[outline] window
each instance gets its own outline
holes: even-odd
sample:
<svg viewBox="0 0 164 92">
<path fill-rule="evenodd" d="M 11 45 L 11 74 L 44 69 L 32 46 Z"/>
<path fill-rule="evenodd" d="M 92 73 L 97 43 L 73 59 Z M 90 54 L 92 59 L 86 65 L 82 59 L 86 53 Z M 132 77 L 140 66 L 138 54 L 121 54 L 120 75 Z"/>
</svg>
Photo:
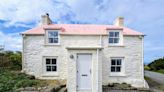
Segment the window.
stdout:
<svg viewBox="0 0 164 92">
<path fill-rule="evenodd" d="M 46 71 L 49 72 L 56 72 L 57 70 L 57 59 L 55 58 L 46 58 L 46 63 L 45 61 L 46 65 Z"/>
<path fill-rule="evenodd" d="M 59 35 L 58 31 L 48 31 L 48 43 L 59 43 Z"/>
<path fill-rule="evenodd" d="M 120 41 L 120 33 L 118 32 L 109 32 L 109 43 L 112 44 L 118 44 Z"/>
<path fill-rule="evenodd" d="M 111 72 L 121 72 L 122 66 L 122 59 L 120 58 L 112 58 L 111 61 Z"/>
</svg>

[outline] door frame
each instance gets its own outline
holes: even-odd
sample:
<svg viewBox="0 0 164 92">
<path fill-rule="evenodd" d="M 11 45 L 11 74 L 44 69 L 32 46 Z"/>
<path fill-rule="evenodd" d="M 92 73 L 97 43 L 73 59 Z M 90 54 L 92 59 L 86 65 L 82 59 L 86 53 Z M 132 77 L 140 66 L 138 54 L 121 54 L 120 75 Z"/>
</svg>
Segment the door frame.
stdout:
<svg viewBox="0 0 164 92">
<path fill-rule="evenodd" d="M 91 62 L 90 60 L 91 64 L 91 88 L 89 89 L 79 89 L 82 90 L 91 90 L 91 92 L 92 92 L 93 84 L 92 85 L 93 80 L 92 82 L 93 76 L 93 54 L 91 53 L 77 53 L 76 56 L 76 87 L 77 91 L 79 91 L 78 86 L 78 75 L 77 71 L 78 67 L 78 55 L 91 55 Z"/>
</svg>

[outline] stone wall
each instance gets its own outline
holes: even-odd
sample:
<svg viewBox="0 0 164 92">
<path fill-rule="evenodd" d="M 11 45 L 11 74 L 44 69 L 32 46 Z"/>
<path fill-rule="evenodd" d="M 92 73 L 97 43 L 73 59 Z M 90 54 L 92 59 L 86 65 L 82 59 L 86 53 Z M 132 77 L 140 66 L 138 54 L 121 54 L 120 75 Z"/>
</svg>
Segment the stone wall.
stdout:
<svg viewBox="0 0 164 92">
<path fill-rule="evenodd" d="M 71 46 L 78 47 L 85 47 L 100 46 L 100 36 L 71 36 L 61 35 L 60 38 L 60 44 L 58 45 L 46 45 L 45 42 L 45 37 L 42 35 L 34 36 L 30 35 L 32 36 L 26 36 L 24 39 L 23 67 L 23 71 L 24 71 L 28 74 L 33 75 L 40 79 L 62 79 L 75 78 L 73 77 L 77 75 L 69 75 L 69 72 L 73 70 L 69 70 L 68 55 L 71 53 L 66 49 L 69 45 L 70 48 Z M 99 83 L 101 84 L 101 82 L 105 85 L 109 83 L 113 83 L 118 82 L 123 83 L 121 82 L 126 82 L 132 85 L 132 86 L 141 87 L 145 87 L 145 82 L 143 78 L 143 57 L 142 38 L 141 38 L 137 36 L 124 36 L 123 43 L 125 43 L 121 46 L 109 46 L 108 43 L 108 37 L 109 36 L 106 35 L 102 36 L 102 46 L 103 48 L 99 56 L 101 56 L 102 63 L 102 67 L 100 62 L 99 67 L 99 73 L 100 71 L 99 78 Z M 124 57 L 124 65 L 125 71 L 124 75 L 116 76 L 111 76 L 110 73 L 110 58 L 113 57 Z M 45 56 L 56 56 L 57 58 L 57 68 L 58 72 L 55 74 L 50 76 L 45 75 L 43 71 L 44 63 L 43 57 L 47 57 Z M 76 66 L 72 66 L 73 69 Z M 102 86 L 100 85 L 99 85 L 100 88 Z M 77 89 L 73 89 L 71 90 L 75 90 Z"/>
<path fill-rule="evenodd" d="M 131 86 L 140 87 L 145 87 L 143 71 L 143 56 L 142 39 L 137 36 L 124 36 L 124 41 L 122 46 L 110 46 L 107 44 L 104 44 L 104 48 L 102 58 L 103 63 L 102 67 L 103 67 L 102 71 L 103 77 L 103 85 L 107 85 L 109 83 L 123 83 L 123 82 L 133 85 Z M 117 76 L 112 76 L 110 70 L 110 58 L 112 57 L 123 57 L 123 65 L 122 69 L 125 71 L 123 73 Z M 104 43 L 108 42 L 107 41 L 107 37 L 104 37 L 103 39 Z"/>
</svg>

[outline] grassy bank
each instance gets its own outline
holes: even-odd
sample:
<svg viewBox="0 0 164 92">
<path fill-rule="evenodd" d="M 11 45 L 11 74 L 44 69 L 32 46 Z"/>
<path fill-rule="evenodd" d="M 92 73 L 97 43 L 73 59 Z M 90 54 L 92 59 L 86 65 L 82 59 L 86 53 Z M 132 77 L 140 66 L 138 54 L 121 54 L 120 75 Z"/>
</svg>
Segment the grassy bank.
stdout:
<svg viewBox="0 0 164 92">
<path fill-rule="evenodd" d="M 154 71 L 156 72 L 164 74 L 164 69 L 159 69 L 161 70 Z"/>
<path fill-rule="evenodd" d="M 18 88 L 25 87 L 39 86 L 43 86 L 45 85 L 44 81 L 38 80 L 37 80 L 32 76 L 30 76 L 20 72 L 21 71 L 15 71 L 3 69 L 0 69 L 0 92 L 8 92 L 12 91 L 11 92 Z"/>
<path fill-rule="evenodd" d="M 150 66 L 145 65 L 144 68 L 144 70 L 152 71 L 164 74 L 164 69 L 154 70 L 149 67 Z"/>
</svg>

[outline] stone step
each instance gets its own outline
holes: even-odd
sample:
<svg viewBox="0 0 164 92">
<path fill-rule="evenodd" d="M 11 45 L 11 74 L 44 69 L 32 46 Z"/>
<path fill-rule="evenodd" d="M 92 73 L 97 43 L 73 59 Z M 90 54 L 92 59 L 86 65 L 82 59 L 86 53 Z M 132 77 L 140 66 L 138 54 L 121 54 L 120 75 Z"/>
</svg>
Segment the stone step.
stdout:
<svg viewBox="0 0 164 92">
<path fill-rule="evenodd" d="M 62 88 L 57 92 L 67 92 L 67 88 L 65 87 L 63 88 Z"/>
</svg>

